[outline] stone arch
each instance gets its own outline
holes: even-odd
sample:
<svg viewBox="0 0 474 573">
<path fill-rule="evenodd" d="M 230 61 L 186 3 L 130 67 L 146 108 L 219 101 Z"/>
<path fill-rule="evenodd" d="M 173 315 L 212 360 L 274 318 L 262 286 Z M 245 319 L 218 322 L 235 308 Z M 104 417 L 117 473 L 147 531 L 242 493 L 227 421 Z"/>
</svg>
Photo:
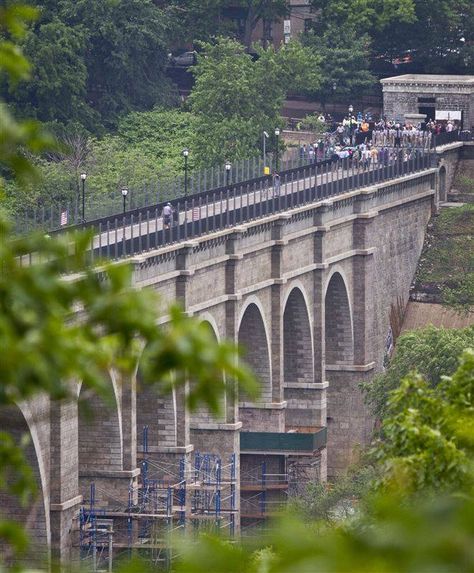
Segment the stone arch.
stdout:
<svg viewBox="0 0 474 573">
<path fill-rule="evenodd" d="M 24 557 L 25 564 L 38 566 L 45 565 L 49 559 L 49 554 L 51 539 L 49 507 L 48 482 L 38 429 L 31 416 L 19 406 L 11 405 L 0 409 L 1 430 L 11 435 L 18 446 L 26 436 L 28 440 L 21 448 L 28 464 L 32 470 L 37 489 L 35 497 L 24 507 L 20 502 L 19 498 L 0 489 L 0 518 L 15 521 L 25 528 L 29 538 L 30 544 L 28 552 Z M 0 545 L 0 560 L 8 565 L 11 559 L 11 555 L 7 547 Z"/>
<path fill-rule="evenodd" d="M 108 377 L 113 389 L 113 398 L 112 403 L 106 401 L 96 393 L 81 384 L 79 385 L 78 440 L 79 473 L 85 474 L 99 470 L 110 471 L 119 471 L 123 469 L 123 448 L 120 397 L 119 388 L 114 373 L 110 372 Z"/>
<path fill-rule="evenodd" d="M 263 402 L 272 402 L 272 381 L 269 339 L 262 306 L 256 297 L 249 297 L 247 303 L 242 309 L 239 322 L 238 333 L 238 343 L 244 350 L 244 358 L 256 375 L 261 385 L 261 393 L 260 400 Z"/>
<path fill-rule="evenodd" d="M 198 318 L 204 323 L 208 324 L 214 335 L 216 340 L 219 342 L 221 339 L 221 337 L 219 333 L 219 329 L 216 321 L 212 314 L 208 312 L 204 312 L 197 317 Z"/>
<path fill-rule="evenodd" d="M 443 164 L 439 170 L 439 202 L 443 202 L 447 201 L 447 172 L 446 168 Z"/>
<path fill-rule="evenodd" d="M 347 284 L 343 277 L 342 271 L 335 270 L 330 277 L 327 284 L 325 292 L 325 358 L 326 364 L 332 365 L 341 364 L 352 364 L 354 357 L 353 324 L 350 300 L 348 294 Z"/>
<path fill-rule="evenodd" d="M 288 292 L 286 300 L 284 304 L 283 321 L 283 357 L 284 379 L 284 383 L 310 383 L 314 381 L 314 372 L 313 345 L 311 324 L 309 318 L 307 301 L 300 287 L 295 286 Z"/>
</svg>

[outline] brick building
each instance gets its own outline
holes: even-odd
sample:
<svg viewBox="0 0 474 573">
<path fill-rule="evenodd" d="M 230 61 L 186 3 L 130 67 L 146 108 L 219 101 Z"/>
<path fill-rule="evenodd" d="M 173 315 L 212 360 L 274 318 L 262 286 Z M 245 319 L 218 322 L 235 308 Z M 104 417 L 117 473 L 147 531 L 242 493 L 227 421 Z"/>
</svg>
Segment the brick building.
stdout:
<svg viewBox="0 0 474 573">
<path fill-rule="evenodd" d="M 294 38 L 303 32 L 308 30 L 317 17 L 317 13 L 311 5 L 311 0 L 288 0 L 287 5 L 288 12 L 286 16 L 273 20 L 261 20 L 252 32 L 251 43 L 259 43 L 263 45 L 272 45 L 276 48 Z M 244 42 L 245 30 L 245 25 L 248 14 L 248 10 L 244 7 L 231 5 L 223 10 L 223 16 L 229 20 L 233 21 L 237 35 Z"/>
<path fill-rule="evenodd" d="M 458 120 L 464 129 L 474 129 L 474 75 L 443 75 L 407 74 L 380 80 L 383 87 L 383 104 L 384 114 L 389 118 L 403 120 L 406 114 L 424 114 L 430 119 L 448 119 Z"/>
</svg>

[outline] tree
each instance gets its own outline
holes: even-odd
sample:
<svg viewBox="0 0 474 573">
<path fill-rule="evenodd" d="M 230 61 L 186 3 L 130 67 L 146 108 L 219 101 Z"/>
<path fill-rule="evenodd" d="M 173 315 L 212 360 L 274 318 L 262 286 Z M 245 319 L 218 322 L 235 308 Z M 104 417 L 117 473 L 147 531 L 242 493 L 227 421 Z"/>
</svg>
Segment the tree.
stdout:
<svg viewBox="0 0 474 573">
<path fill-rule="evenodd" d="M 397 19 L 387 22 L 372 33 L 374 44 L 379 54 L 386 54 L 390 60 L 399 55 L 406 50 L 413 56 L 413 68 L 422 73 L 470 73 L 474 65 L 471 45 L 474 38 L 474 6 L 470 0 L 413 0 L 414 18 L 410 21 L 404 22 Z"/>
<path fill-rule="evenodd" d="M 403 54 L 409 54 L 413 61 L 410 71 L 415 70 L 420 73 L 469 73 L 473 65 L 472 41 L 474 40 L 474 8 L 470 0 L 405 0 L 401 1 L 361 0 L 354 2 L 346 2 L 342 0 L 313 0 L 312 4 L 315 9 L 320 11 L 320 18 L 316 26 L 319 36 L 331 28 L 370 35 L 372 42 L 373 58 L 373 67 L 379 67 L 381 62 L 387 62 L 393 72 L 393 60 Z"/>
<path fill-rule="evenodd" d="M 428 383 L 419 376 L 410 376 L 401 381 L 400 387 L 391 393 L 388 404 L 387 416 L 382 428 L 383 438 L 375 447 L 375 457 L 382 466 L 381 486 L 390 489 L 395 488 L 401 490 L 406 497 L 412 493 L 438 494 L 444 491 L 468 491 L 473 487 L 472 456 L 474 449 L 473 432 L 474 426 L 473 414 L 474 398 L 474 354 L 472 351 L 463 355 L 461 364 L 452 377 L 446 377 L 436 388 L 431 388 Z"/>
<path fill-rule="evenodd" d="M 474 347 L 474 327 L 463 329 L 450 329 L 436 328 L 431 326 L 420 330 L 407 332 L 401 335 L 397 342 L 396 350 L 386 371 L 376 376 L 374 380 L 362 385 L 367 401 L 371 408 L 374 415 L 379 419 L 384 419 L 387 415 L 387 404 L 390 392 L 398 388 L 401 381 L 413 371 L 417 371 L 426 381 L 429 386 L 433 388 L 439 384 L 444 376 L 452 375 L 456 370 L 459 358 L 465 348 Z"/>
<path fill-rule="evenodd" d="M 34 31 L 29 31 L 24 42 L 25 55 L 32 64 L 33 74 L 30 80 L 10 89 L 10 96 L 23 116 L 36 118 L 44 122 L 58 122 L 65 123 L 76 121 L 91 128 L 93 120 L 97 120 L 91 109 L 86 103 L 86 95 L 87 69 L 85 64 L 86 44 L 86 37 L 83 29 L 79 27 L 71 27 L 56 18 L 50 22 L 42 24 Z"/>
<path fill-rule="evenodd" d="M 38 122 L 31 120 L 19 122 L 14 118 L 6 104 L 0 98 L 0 200 L 4 192 L 5 184 L 5 177 L 15 177 L 21 184 L 35 179 L 36 171 L 25 156 L 25 152 L 38 153 L 45 149 L 54 147 L 54 140 L 42 127 Z M 0 72 L 6 75 L 13 84 L 17 83 L 30 77 L 30 64 L 17 44 L 20 39 L 24 37 L 28 23 L 34 20 L 37 16 L 37 11 L 31 6 L 13 4 L 0 8 Z"/>
<path fill-rule="evenodd" d="M 342 0 L 311 0 L 312 7 L 319 12 L 320 16 L 315 28 L 321 33 L 335 27 L 341 30 L 357 31 L 362 34 L 371 33 L 375 29 L 380 29 L 395 22 L 405 24 L 415 21 L 415 11 L 414 0 L 391 0 L 387 1 L 379 0 L 360 0 L 349 2 Z"/>
<path fill-rule="evenodd" d="M 352 28 L 338 27 L 332 24 L 320 38 L 313 32 L 306 33 L 303 40 L 304 45 L 313 50 L 320 60 L 321 76 L 321 81 L 318 89 L 310 93 L 318 99 L 324 107 L 327 102 L 335 97 L 342 97 L 347 101 L 354 97 L 358 97 L 375 83 L 375 79 L 369 70 L 369 53 L 370 39 L 368 35 L 358 33 Z"/>
<path fill-rule="evenodd" d="M 151 0 L 121 0 L 106 2 L 95 0 L 67 0 L 57 3 L 48 1 L 35 3 L 43 9 L 41 18 L 26 37 L 24 49 L 31 58 L 35 72 L 32 82 L 11 91 L 10 99 L 25 116 L 33 111 L 42 121 L 79 122 L 94 133 L 100 132 L 104 125 L 109 128 L 115 126 L 119 115 L 133 109 L 150 109 L 156 104 L 173 102 L 176 98 L 171 83 L 166 77 L 165 70 L 168 60 L 168 44 L 172 28 L 167 10 L 160 8 Z"/>
<path fill-rule="evenodd" d="M 172 36 L 177 39 L 172 43 L 181 48 L 185 43 L 194 44 L 199 41 L 208 41 L 212 38 L 229 32 L 228 23 L 222 16 L 223 10 L 227 4 L 227 0 L 173 0 L 167 3 L 168 12 L 172 23 L 171 25 L 174 31 Z"/>
<path fill-rule="evenodd" d="M 197 81 L 189 99 L 192 111 L 196 116 L 196 139 L 193 145 L 201 164 L 219 163 L 225 160 L 249 157 L 258 153 L 263 130 L 273 134 L 274 128 L 282 124 L 279 115 L 287 90 L 294 87 L 316 87 L 318 79 L 318 60 L 310 50 L 295 42 L 276 52 L 272 48 L 258 50 L 259 58 L 255 62 L 244 51 L 244 47 L 236 41 L 221 38 L 214 44 L 204 44 L 202 54 L 193 70 Z"/>
</svg>

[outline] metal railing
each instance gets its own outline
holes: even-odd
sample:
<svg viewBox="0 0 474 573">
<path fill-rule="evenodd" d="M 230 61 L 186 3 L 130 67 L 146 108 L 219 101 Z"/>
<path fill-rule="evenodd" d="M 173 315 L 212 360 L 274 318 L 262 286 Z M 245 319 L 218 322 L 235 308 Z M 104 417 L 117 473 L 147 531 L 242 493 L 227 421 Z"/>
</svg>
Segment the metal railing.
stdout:
<svg viewBox="0 0 474 573">
<path fill-rule="evenodd" d="M 90 263 L 102 258 L 117 259 L 127 257 L 238 225 L 323 199 L 345 194 L 360 188 L 378 184 L 409 174 L 424 171 L 436 164 L 436 154 L 428 150 L 416 150 L 408 157 L 403 149 L 383 162 L 378 162 L 368 165 L 347 158 L 336 162 L 326 162 L 289 170 L 281 176 L 280 185 L 274 185 L 271 177 L 265 177 L 201 193 L 185 200 L 179 199 L 172 201 L 173 219 L 168 227 L 162 219 L 163 203 L 151 207 L 141 208 L 121 216 L 107 217 L 84 225 L 94 230 L 90 251 Z"/>
<path fill-rule="evenodd" d="M 73 199 L 68 201 L 53 202 L 26 209 L 15 214 L 14 221 L 15 232 L 19 234 L 28 233 L 38 229 L 48 232 L 67 226 L 82 224 L 82 195 L 80 187 Z M 126 205 L 128 211 L 183 197 L 185 193 L 185 174 L 177 177 L 158 179 L 144 183 L 139 187 L 128 186 Z M 122 212 L 122 199 L 121 188 L 116 188 L 112 193 L 96 195 L 85 180 L 86 194 L 84 216 L 86 221 L 95 220 L 112 215 L 117 215 Z M 191 197 L 207 190 L 222 187 L 226 181 L 226 172 L 224 164 L 213 167 L 189 171 L 187 178 L 187 196 Z M 264 171 L 263 159 L 261 156 L 234 162 L 229 175 L 231 184 L 235 184 L 260 177 Z M 281 170 L 288 170 L 308 163 L 308 159 L 300 157 L 297 148 L 286 151 L 287 158 L 279 160 Z M 275 167 L 275 157 L 268 152 L 266 164 L 273 171 Z"/>
<path fill-rule="evenodd" d="M 62 228 L 82 224 L 81 198 L 78 194 L 73 201 L 62 203 L 53 203 L 25 209 L 15 215 L 15 232 L 21 234 L 39 230 L 49 233 Z M 126 207 L 128 213 L 143 208 L 153 208 L 158 204 L 179 199 L 184 200 L 184 176 L 164 179 L 146 183 L 141 187 L 129 188 Z M 187 187 L 189 200 L 200 195 L 204 192 L 224 188 L 226 181 L 226 173 L 224 165 L 213 168 L 190 172 Z M 117 218 L 122 211 L 122 196 L 119 190 L 111 195 L 91 198 L 90 191 L 86 193 L 85 212 L 85 220 L 90 221 L 112 216 Z M 473 135 L 467 131 L 455 131 L 431 136 L 425 133 L 421 140 L 411 137 L 402 140 L 402 148 L 409 148 L 411 152 L 415 149 L 433 149 L 457 141 L 470 141 Z M 234 185 L 245 182 L 251 184 L 261 178 L 264 166 L 261 156 L 235 163 L 230 174 L 230 183 Z M 307 168 L 314 164 L 307 154 L 301 156 L 300 149 L 294 149 L 288 159 L 280 161 L 280 172 L 282 176 L 297 168 Z M 382 147 L 393 145 L 392 136 L 386 137 L 383 132 L 372 132 L 372 141 L 375 146 Z M 275 158 L 269 153 L 267 157 L 267 166 L 274 170 Z"/>
</svg>

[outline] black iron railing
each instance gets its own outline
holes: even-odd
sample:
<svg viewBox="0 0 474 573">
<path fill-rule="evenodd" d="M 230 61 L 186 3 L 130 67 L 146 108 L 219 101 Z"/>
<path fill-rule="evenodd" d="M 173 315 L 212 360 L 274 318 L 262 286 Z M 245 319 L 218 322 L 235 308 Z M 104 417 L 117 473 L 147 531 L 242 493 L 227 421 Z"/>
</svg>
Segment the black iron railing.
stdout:
<svg viewBox="0 0 474 573">
<path fill-rule="evenodd" d="M 100 259 L 117 259 L 131 256 L 185 240 L 191 239 L 331 197 L 344 195 L 357 189 L 386 182 L 408 174 L 425 171 L 436 164 L 436 154 L 427 150 L 415 150 L 409 157 L 405 150 L 398 150 L 388 158 L 370 165 L 347 158 L 334 163 L 328 162 L 287 171 L 281 177 L 279 185 L 275 185 L 272 178 L 266 177 L 202 193 L 189 199 L 172 201 L 173 216 L 168 227 L 163 219 L 163 203 L 150 208 L 138 209 L 123 216 L 109 217 L 88 223 L 85 227 L 94 231 L 90 252 L 90 263 Z"/>
</svg>

